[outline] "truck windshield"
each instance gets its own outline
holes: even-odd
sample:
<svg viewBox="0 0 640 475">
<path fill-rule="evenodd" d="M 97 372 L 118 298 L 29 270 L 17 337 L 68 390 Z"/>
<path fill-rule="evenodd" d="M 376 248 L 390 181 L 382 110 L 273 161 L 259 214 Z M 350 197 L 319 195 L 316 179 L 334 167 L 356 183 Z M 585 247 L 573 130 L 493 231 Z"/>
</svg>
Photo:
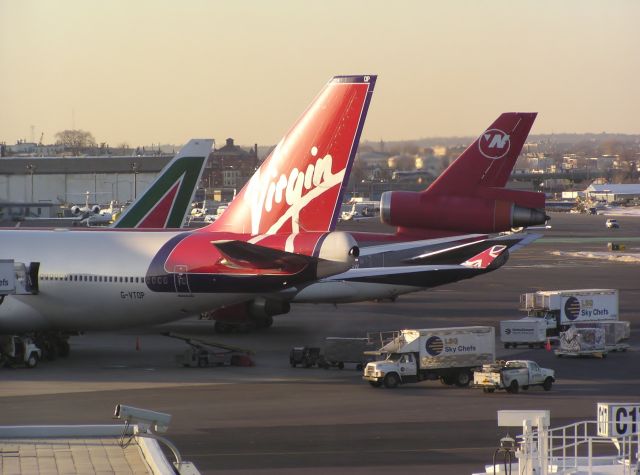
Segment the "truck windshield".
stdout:
<svg viewBox="0 0 640 475">
<path fill-rule="evenodd" d="M 510 361 L 505 365 L 509 368 L 526 368 L 526 364 L 518 361 Z"/>
<path fill-rule="evenodd" d="M 395 362 L 399 361 L 402 356 L 401 354 L 390 354 L 387 358 L 388 361 L 392 361 Z"/>
</svg>

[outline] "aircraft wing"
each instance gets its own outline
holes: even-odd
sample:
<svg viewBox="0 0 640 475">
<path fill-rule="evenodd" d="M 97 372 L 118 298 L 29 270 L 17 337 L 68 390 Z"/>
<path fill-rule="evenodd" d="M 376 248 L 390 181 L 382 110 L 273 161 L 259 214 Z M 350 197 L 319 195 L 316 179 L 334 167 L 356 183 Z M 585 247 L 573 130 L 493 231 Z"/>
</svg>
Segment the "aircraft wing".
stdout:
<svg viewBox="0 0 640 475">
<path fill-rule="evenodd" d="M 270 248 L 242 241 L 234 240 L 227 241 L 212 241 L 212 243 L 231 263 L 237 267 L 248 267 L 256 269 L 272 269 L 276 268 L 287 269 L 293 267 L 303 267 L 313 263 L 317 263 L 320 259 L 310 256 L 297 254 Z"/>
</svg>

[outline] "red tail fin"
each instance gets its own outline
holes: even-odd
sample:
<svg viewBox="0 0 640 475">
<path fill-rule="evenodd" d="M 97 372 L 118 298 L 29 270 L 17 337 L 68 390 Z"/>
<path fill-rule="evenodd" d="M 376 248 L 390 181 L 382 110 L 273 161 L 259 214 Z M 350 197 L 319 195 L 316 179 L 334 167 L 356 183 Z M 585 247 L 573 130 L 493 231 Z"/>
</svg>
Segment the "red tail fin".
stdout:
<svg viewBox="0 0 640 475">
<path fill-rule="evenodd" d="M 452 163 L 434 182 L 427 190 L 430 194 L 454 194 L 466 196 L 474 195 L 478 187 L 496 187 L 501 188 L 505 186 L 530 130 L 538 113 L 502 113 L 497 120 Z"/>
<path fill-rule="evenodd" d="M 328 231 L 334 228 L 339 214 L 343 188 L 348 178 L 377 76 L 337 76 L 331 79 L 300 118 L 283 138 L 220 218 L 205 229 L 210 230 L 253 234 L 296 233 L 302 231 Z"/>
</svg>

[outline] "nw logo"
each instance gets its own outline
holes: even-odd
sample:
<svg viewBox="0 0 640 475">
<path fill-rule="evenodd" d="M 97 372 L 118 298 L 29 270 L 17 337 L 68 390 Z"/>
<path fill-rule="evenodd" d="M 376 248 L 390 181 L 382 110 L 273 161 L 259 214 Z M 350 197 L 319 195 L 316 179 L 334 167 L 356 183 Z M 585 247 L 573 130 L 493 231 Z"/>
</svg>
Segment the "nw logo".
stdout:
<svg viewBox="0 0 640 475">
<path fill-rule="evenodd" d="M 489 129 L 481 136 L 478 143 L 480 153 L 487 158 L 492 159 L 498 159 L 504 157 L 508 152 L 510 148 L 510 136 L 500 129 Z"/>
</svg>

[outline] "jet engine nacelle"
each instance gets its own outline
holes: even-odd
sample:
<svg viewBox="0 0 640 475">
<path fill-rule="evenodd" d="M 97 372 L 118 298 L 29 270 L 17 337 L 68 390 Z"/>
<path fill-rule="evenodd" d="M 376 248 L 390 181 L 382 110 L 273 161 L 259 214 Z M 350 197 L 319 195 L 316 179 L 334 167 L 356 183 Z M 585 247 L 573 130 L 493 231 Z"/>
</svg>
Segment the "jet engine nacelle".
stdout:
<svg viewBox="0 0 640 475">
<path fill-rule="evenodd" d="M 338 274 L 345 272 L 353 267 L 356 259 L 359 255 L 359 249 L 355 240 L 350 234 L 343 232 L 331 232 L 326 235 L 320 246 L 320 250 L 317 256 L 321 259 L 318 263 L 317 268 L 317 277 L 321 278 Z"/>
<path fill-rule="evenodd" d="M 100 213 L 100 209 L 99 205 L 93 205 L 90 209 L 91 213 L 95 214 L 99 214 Z"/>
<path fill-rule="evenodd" d="M 470 196 L 440 195 L 430 195 L 425 193 L 400 191 L 384 192 L 381 198 L 381 218 L 382 222 L 390 225 L 402 227 L 453 231 L 467 233 L 490 233 L 507 231 L 512 228 L 533 226 L 545 224 L 548 218 L 544 210 L 520 206 L 510 200 L 490 199 Z"/>
<path fill-rule="evenodd" d="M 208 313 L 208 318 L 222 322 L 239 324 L 253 321 L 258 322 L 262 322 L 274 316 L 289 313 L 291 304 L 287 301 L 274 299 L 266 299 L 262 297 L 258 297 L 253 300 L 223 307 Z"/>
<path fill-rule="evenodd" d="M 75 205 L 74 205 L 70 207 L 70 209 L 71 213 L 76 216 L 80 214 L 81 214 L 81 209 L 79 206 Z"/>
</svg>

